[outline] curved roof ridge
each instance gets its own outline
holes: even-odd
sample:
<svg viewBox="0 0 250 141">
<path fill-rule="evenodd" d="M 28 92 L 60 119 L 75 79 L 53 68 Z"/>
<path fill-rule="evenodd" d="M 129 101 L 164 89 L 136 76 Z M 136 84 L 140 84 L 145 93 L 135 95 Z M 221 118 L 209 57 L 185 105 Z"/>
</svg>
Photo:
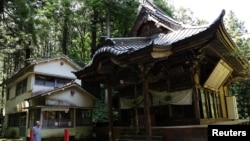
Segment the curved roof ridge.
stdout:
<svg viewBox="0 0 250 141">
<path fill-rule="evenodd" d="M 223 18 L 225 14 L 225 10 L 223 9 L 217 18 L 214 18 L 216 19 L 208 24 L 203 25 L 199 25 L 195 26 L 184 24 L 182 25 L 184 29 L 185 28 L 193 29 L 198 28 L 208 28 L 216 23 L 220 22 Z"/>
<path fill-rule="evenodd" d="M 153 15 L 160 19 L 164 20 L 168 19 L 166 20 L 170 20 L 168 21 L 172 22 L 172 24 L 176 24 L 180 26 L 182 25 L 182 22 L 178 21 L 175 19 L 171 17 L 165 12 L 161 9 L 157 7 L 154 3 L 149 1 L 150 0 L 143 0 L 143 2 L 141 2 L 141 6 L 149 10 L 150 10 L 151 13 L 148 14 L 155 14 Z M 159 14 L 161 17 L 158 17 L 157 14 Z M 161 18 L 163 17 L 167 19 L 164 19 Z"/>
<path fill-rule="evenodd" d="M 212 22 L 213 25 L 215 23 L 222 20 L 225 15 L 225 9 L 222 9 L 222 10 L 218 17 L 213 21 Z"/>
</svg>

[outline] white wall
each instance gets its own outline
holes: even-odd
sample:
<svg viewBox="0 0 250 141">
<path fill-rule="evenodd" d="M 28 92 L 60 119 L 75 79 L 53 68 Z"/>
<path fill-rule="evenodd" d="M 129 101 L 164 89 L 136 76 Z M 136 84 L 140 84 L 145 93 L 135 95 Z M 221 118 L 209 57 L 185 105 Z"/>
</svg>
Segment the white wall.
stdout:
<svg viewBox="0 0 250 141">
<path fill-rule="evenodd" d="M 52 99 L 57 100 L 64 101 L 72 105 L 82 107 L 92 107 L 93 105 L 93 97 L 88 94 L 84 93 L 85 92 L 75 87 L 70 87 L 72 88 L 65 89 L 64 91 L 60 91 L 52 94 L 47 97 L 46 99 Z M 71 94 L 72 89 L 74 92 L 74 94 Z"/>
<path fill-rule="evenodd" d="M 50 61 L 38 64 L 34 67 L 34 71 L 37 72 L 57 75 L 62 76 L 76 78 L 76 76 L 71 72 L 73 71 L 77 71 L 76 68 L 75 68 L 67 62 L 63 60 L 53 60 L 51 61 Z"/>
</svg>

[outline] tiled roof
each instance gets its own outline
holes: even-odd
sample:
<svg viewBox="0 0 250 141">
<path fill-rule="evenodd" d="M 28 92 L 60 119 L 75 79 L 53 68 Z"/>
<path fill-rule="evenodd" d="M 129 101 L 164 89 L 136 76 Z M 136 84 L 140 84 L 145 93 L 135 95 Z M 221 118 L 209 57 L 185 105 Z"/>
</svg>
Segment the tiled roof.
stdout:
<svg viewBox="0 0 250 141">
<path fill-rule="evenodd" d="M 111 38 L 110 41 L 111 39 L 114 43 L 114 45 L 110 45 L 104 46 L 97 50 L 94 55 L 93 58 L 94 58 L 100 54 L 105 53 L 109 53 L 110 55 L 117 56 L 123 54 L 129 54 L 148 47 L 151 45 L 155 45 L 167 48 L 170 45 L 177 42 L 197 34 L 207 29 L 207 27 L 197 27 L 195 28 L 187 28 L 175 31 L 165 34 L 166 33 L 161 33 L 157 35 L 155 35 L 151 37 L 144 37 L 146 38 L 140 37 L 136 37 L 130 38 L 132 37 L 124 38 Z"/>
<path fill-rule="evenodd" d="M 129 53 L 134 52 L 141 49 L 146 47 L 151 43 L 153 38 L 149 37 L 142 38 L 140 37 L 135 37 L 131 38 L 127 37 L 129 38 L 111 38 L 110 41 L 111 39 L 114 43 L 114 45 L 112 45 L 104 46 L 97 50 L 93 56 L 93 58 L 97 56 L 97 55 L 105 52 L 108 53 L 115 55 L 115 56 L 120 55 L 125 53 Z"/>
<path fill-rule="evenodd" d="M 194 35 L 196 35 L 206 30 L 208 27 L 195 27 L 190 28 L 186 28 L 168 33 L 166 34 L 162 33 L 149 37 L 137 37 L 117 38 L 111 38 L 106 40 L 111 40 L 115 44 L 113 45 L 107 45 L 103 46 L 95 52 L 90 63 L 83 68 L 83 70 L 86 68 L 91 67 L 93 64 L 95 59 L 97 59 L 99 55 L 105 54 L 111 56 L 119 56 L 125 54 L 129 54 L 145 49 L 149 48 L 155 45 L 156 46 L 164 48 L 170 48 L 172 44 L 177 42 L 188 38 Z"/>
<path fill-rule="evenodd" d="M 171 32 L 167 34 L 162 33 L 157 36 L 154 40 L 154 44 L 156 45 L 167 46 L 182 40 L 197 34 L 207 29 L 207 27 L 199 27 L 195 28 L 187 28 Z"/>
</svg>

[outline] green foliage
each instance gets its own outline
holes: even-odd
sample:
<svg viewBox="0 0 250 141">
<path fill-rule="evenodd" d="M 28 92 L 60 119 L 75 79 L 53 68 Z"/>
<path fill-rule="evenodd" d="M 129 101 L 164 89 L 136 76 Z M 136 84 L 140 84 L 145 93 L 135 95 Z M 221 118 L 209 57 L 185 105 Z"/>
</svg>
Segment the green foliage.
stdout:
<svg viewBox="0 0 250 141">
<path fill-rule="evenodd" d="M 234 41 L 238 47 L 239 51 L 239 53 L 243 56 L 249 61 L 250 59 L 250 41 L 249 37 L 245 36 L 246 34 L 246 30 L 244 24 L 244 22 L 240 21 L 235 15 L 233 11 L 230 11 L 225 20 L 226 28 L 229 33 L 232 37 Z M 240 120 L 241 119 L 249 119 L 250 117 L 250 95 L 249 91 L 250 86 L 250 82 L 249 78 L 245 78 L 248 79 L 243 81 L 238 82 L 234 82 L 230 90 L 231 94 L 236 96 L 238 105 L 237 103 L 239 115 Z M 244 73 L 246 72 L 241 72 Z"/>
<path fill-rule="evenodd" d="M 232 85 L 231 90 L 232 95 L 236 96 L 237 98 L 237 102 L 239 117 L 241 119 L 250 119 L 250 93 L 249 95 L 250 91 L 250 81 L 248 80 L 244 80 L 246 81 L 236 82 Z"/>
<path fill-rule="evenodd" d="M 100 100 L 95 102 L 94 105 L 95 109 L 94 107 L 93 114 L 93 122 L 98 123 L 108 122 L 109 121 L 108 116 L 109 114 L 108 103 L 104 101 L 106 101 L 105 97 L 105 93 L 104 90 L 101 94 L 101 98 Z M 118 120 L 118 111 L 116 111 L 113 107 L 113 119 L 114 121 Z M 113 98 L 116 94 L 117 96 L 117 92 L 113 91 Z"/>
<path fill-rule="evenodd" d="M 168 4 L 165 0 L 155 0 L 153 1 L 156 6 L 157 4 L 157 8 L 158 7 L 166 13 L 171 17 L 173 17 L 174 10 L 172 6 Z"/>
<path fill-rule="evenodd" d="M 140 4 L 132 0 L 127 0 L 125 1 L 110 1 L 109 7 L 110 17 L 110 25 L 111 37 L 126 37 L 128 34 L 130 30 L 130 29 L 133 25 L 134 21 L 136 17 L 136 10 L 135 10 L 138 6 Z M 126 14 L 129 13 L 131 14 Z M 119 17 L 121 18 L 118 18 Z"/>
<path fill-rule="evenodd" d="M 3 69 L 5 74 L 10 75 L 25 65 L 25 60 L 52 57 L 59 54 L 65 54 L 72 58 L 78 63 L 83 66 L 89 63 L 93 53 L 96 49 L 96 45 L 98 44 L 99 37 L 110 35 L 110 37 L 123 37 L 127 36 L 135 20 L 139 4 L 139 0 L 123 0 L 119 1 L 107 0 L 55 0 L 51 1 L 31 0 L 28 1 L 24 0 L 7 0 L 8 2 L 4 3 L 4 10 L 0 25 L 1 33 L 0 40 L 1 50 L 5 59 L 10 61 L 6 66 L 11 67 Z M 171 8 L 162 0 L 155 0 L 156 4 L 169 14 L 171 15 Z"/>
</svg>

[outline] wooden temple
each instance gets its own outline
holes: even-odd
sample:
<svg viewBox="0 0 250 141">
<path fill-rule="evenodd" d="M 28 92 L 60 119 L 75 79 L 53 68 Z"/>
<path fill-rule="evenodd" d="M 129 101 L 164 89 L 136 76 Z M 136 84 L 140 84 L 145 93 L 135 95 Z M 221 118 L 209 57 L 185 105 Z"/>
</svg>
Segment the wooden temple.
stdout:
<svg viewBox="0 0 250 141">
<path fill-rule="evenodd" d="M 237 114 L 237 110 L 229 108 L 235 105 L 234 98 L 227 100 L 232 97 L 229 90 L 232 83 L 246 78 L 247 73 L 250 69 L 248 61 L 240 54 L 238 48 L 224 27 L 223 18 L 225 11 L 223 10 L 214 21 L 208 25 L 200 26 L 195 26 L 185 25 L 169 16 L 150 2 L 146 1 L 140 4 L 137 18 L 128 37 L 116 38 L 108 38 L 102 37 L 100 43 L 100 48 L 96 50 L 90 63 L 81 70 L 73 73 L 82 80 L 82 86 L 91 92 L 103 88 L 107 90 L 109 111 L 109 124 L 106 131 L 109 141 L 118 140 L 123 135 L 140 135 L 147 141 L 158 140 L 154 137 L 160 136 L 159 140 L 179 140 L 206 141 L 206 129 L 199 132 L 197 128 L 176 131 L 174 127 L 186 127 L 190 125 L 201 127 L 204 125 L 238 120 Z M 113 121 L 112 109 L 118 109 L 119 113 L 119 117 L 118 121 Z M 118 92 L 118 96 L 112 96 L 114 90 Z M 192 134 L 190 138 L 188 136 L 180 138 L 186 134 Z M 129 130 L 133 132 L 125 132 Z"/>
</svg>

